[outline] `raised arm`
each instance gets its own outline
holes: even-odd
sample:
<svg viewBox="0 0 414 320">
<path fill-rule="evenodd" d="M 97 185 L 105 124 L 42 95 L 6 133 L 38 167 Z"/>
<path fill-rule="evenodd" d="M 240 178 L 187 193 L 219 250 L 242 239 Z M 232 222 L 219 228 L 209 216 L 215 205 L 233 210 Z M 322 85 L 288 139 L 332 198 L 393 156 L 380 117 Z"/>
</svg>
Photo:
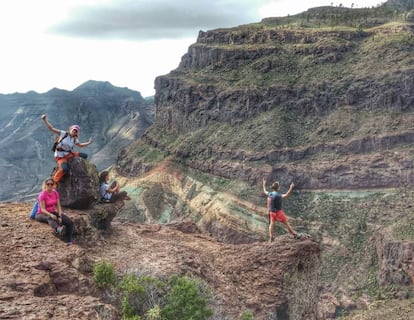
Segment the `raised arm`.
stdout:
<svg viewBox="0 0 414 320">
<path fill-rule="evenodd" d="M 264 191 L 265 195 L 268 195 L 268 191 L 266 189 L 266 179 L 263 178 L 263 193 Z"/>
<path fill-rule="evenodd" d="M 293 191 L 294 186 L 295 186 L 293 182 L 292 182 L 289 187 L 288 191 L 284 194 L 282 194 L 282 198 L 286 198 L 290 196 Z"/>
<path fill-rule="evenodd" d="M 53 132 L 58 135 L 60 134 L 60 130 L 53 127 L 49 121 L 47 119 L 46 113 L 45 115 L 44 113 L 41 117 L 41 118 L 49 130 Z"/>
<path fill-rule="evenodd" d="M 90 137 L 88 141 L 83 143 L 77 143 L 76 145 L 79 147 L 85 147 L 89 145 L 93 142 L 92 138 Z"/>
</svg>

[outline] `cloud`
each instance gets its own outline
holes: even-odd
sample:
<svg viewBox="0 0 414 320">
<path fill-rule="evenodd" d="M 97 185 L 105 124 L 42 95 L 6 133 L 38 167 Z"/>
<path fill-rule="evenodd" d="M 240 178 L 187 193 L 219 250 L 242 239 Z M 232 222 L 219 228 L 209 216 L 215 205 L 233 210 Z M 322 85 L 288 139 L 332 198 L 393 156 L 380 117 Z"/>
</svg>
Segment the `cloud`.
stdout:
<svg viewBox="0 0 414 320">
<path fill-rule="evenodd" d="M 205 1 L 183 0 L 178 1 L 162 0 L 117 0 L 98 5 L 85 5 L 74 8 L 66 19 L 50 28 L 49 32 L 75 37 L 102 39 L 120 39 L 137 40 L 182 38 L 193 36 L 200 30 L 207 30 L 219 27 L 230 27 L 261 20 L 257 11 L 257 3 L 263 0 L 254 1 L 246 0 L 211 0 Z"/>
</svg>

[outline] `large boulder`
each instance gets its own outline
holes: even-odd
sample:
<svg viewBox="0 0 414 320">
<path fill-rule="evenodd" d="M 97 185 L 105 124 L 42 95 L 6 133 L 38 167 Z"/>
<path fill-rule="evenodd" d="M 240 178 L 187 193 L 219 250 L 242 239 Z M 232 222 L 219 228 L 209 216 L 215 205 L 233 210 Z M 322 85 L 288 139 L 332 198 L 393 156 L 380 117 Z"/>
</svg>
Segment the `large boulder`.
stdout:
<svg viewBox="0 0 414 320">
<path fill-rule="evenodd" d="M 64 207 L 75 209 L 88 209 L 99 200 L 99 181 L 98 172 L 96 166 L 83 158 L 75 157 L 68 161 L 69 170 L 59 184 L 58 189 L 57 189 L 60 195 L 61 205 Z"/>
<path fill-rule="evenodd" d="M 78 241 L 81 240 L 96 239 L 103 232 L 109 231 L 111 227 L 111 222 L 118 212 L 124 205 L 124 201 L 118 201 L 115 203 L 101 203 L 98 201 L 99 197 L 99 182 L 98 173 L 95 165 L 84 159 L 76 156 L 68 161 L 69 170 L 62 181 L 59 183 L 58 190 L 64 213 L 70 217 L 74 223 L 75 228 L 74 233 Z"/>
<path fill-rule="evenodd" d="M 80 210 L 63 208 L 64 213 L 71 218 L 74 224 L 74 231 L 75 241 L 80 243 L 100 239 L 102 235 L 111 233 L 111 222 L 119 211 L 124 205 L 124 201 L 120 201 L 113 203 L 97 203 L 87 210 Z"/>
</svg>

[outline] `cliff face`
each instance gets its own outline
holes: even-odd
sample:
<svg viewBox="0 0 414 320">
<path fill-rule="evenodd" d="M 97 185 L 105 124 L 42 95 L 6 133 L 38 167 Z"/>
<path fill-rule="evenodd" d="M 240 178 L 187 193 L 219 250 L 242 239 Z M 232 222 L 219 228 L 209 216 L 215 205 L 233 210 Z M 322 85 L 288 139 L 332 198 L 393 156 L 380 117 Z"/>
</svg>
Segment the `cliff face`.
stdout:
<svg viewBox="0 0 414 320">
<path fill-rule="evenodd" d="M 230 178 L 241 176 L 240 163 L 253 172 L 243 177 L 247 181 L 258 180 L 253 167 L 263 166 L 261 174 L 287 179 L 286 170 L 305 189 L 391 187 L 414 183 L 409 144 L 413 142 L 412 110 L 414 95 L 414 74 L 410 58 L 411 42 L 392 43 L 404 37 L 410 40 L 413 36 L 411 24 L 406 23 L 395 26 L 383 26 L 365 31 L 315 31 L 307 29 L 283 30 L 273 29 L 266 25 L 206 32 L 201 32 L 197 41 L 183 58 L 179 68 L 169 75 L 158 78 L 156 82 L 157 94 L 155 98 L 157 113 L 154 129 L 180 136 L 182 143 L 166 149 L 195 169 Z M 211 133 L 225 131 L 225 126 L 236 126 L 239 131 L 217 137 Z M 149 130 L 147 143 L 158 146 L 156 133 Z M 205 141 L 194 141 L 195 131 L 200 137 L 204 133 Z M 294 172 L 288 166 L 295 162 Z M 267 62 L 268 68 L 259 67 Z M 327 77 L 321 69 L 327 69 Z M 386 171 L 399 172 L 391 175 Z M 332 154 L 336 159 L 332 164 Z M 332 61 L 324 59 L 331 56 Z"/>
<path fill-rule="evenodd" d="M 412 225 L 414 173 L 412 161 L 414 132 L 414 67 L 412 57 L 414 30 L 410 13 L 393 7 L 390 3 L 375 9 L 316 8 L 294 17 L 267 19 L 259 23 L 227 29 L 219 29 L 200 33 L 196 43 L 191 46 L 177 69 L 156 79 L 156 114 L 154 124 L 141 138 L 122 152 L 117 161 L 116 171 L 120 176 L 140 178 L 129 184 L 130 190 L 137 195 L 136 220 L 164 222 L 188 216 L 196 222 L 201 230 L 222 241 L 237 244 L 252 243 L 266 237 L 267 229 L 265 202 L 261 185 L 263 177 L 269 183 L 279 179 L 284 193 L 292 180 L 296 186 L 294 194 L 283 203 L 294 229 L 311 233 L 323 245 L 320 284 L 321 292 L 326 293 L 330 317 L 353 310 L 367 308 L 379 295 L 393 298 L 412 297 L 413 285 L 411 275 L 413 234 L 405 231 L 403 239 L 395 240 L 399 220 Z M 385 237 L 379 236 L 385 227 L 390 228 Z M 161 205 L 154 205 L 159 198 Z M 405 267 L 398 267 L 403 260 Z"/>
<path fill-rule="evenodd" d="M 414 133 L 413 119 L 414 71 L 411 55 L 414 44 L 413 25 L 406 12 L 387 16 L 387 5 L 379 11 L 366 9 L 360 10 L 317 8 L 289 19 L 266 19 L 260 23 L 226 29 L 219 29 L 200 33 L 196 43 L 191 46 L 177 69 L 156 79 L 156 115 L 154 124 L 141 138 L 118 156 L 117 170 L 120 174 L 131 177 L 147 174 L 153 178 L 152 171 L 164 159 L 184 166 L 187 172 L 177 173 L 199 180 L 198 174 L 209 177 L 201 180 L 218 192 L 225 191 L 257 205 L 262 201 L 257 195 L 263 176 L 269 181 L 294 181 L 298 190 L 333 189 L 337 190 L 410 187 L 414 185 L 414 173 L 412 161 Z M 345 25 L 328 20 L 334 17 Z M 185 204 L 187 199 L 176 196 Z"/>
</svg>

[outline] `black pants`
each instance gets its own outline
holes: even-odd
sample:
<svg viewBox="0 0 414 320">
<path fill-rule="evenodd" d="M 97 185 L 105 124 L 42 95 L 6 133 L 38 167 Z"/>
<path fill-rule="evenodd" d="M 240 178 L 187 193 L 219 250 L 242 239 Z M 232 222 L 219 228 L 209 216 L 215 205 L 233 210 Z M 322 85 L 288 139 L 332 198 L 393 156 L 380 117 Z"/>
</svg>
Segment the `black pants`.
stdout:
<svg viewBox="0 0 414 320">
<path fill-rule="evenodd" d="M 65 226 L 66 242 L 72 242 L 73 228 L 73 223 L 71 219 L 67 216 L 64 214 L 62 214 L 62 225 Z M 52 227 L 52 229 L 56 231 L 56 229 L 59 225 L 57 221 L 49 217 L 42 213 L 38 213 L 35 217 L 35 220 L 40 222 L 47 223 Z M 56 212 L 51 213 L 58 217 L 58 213 Z"/>
</svg>

